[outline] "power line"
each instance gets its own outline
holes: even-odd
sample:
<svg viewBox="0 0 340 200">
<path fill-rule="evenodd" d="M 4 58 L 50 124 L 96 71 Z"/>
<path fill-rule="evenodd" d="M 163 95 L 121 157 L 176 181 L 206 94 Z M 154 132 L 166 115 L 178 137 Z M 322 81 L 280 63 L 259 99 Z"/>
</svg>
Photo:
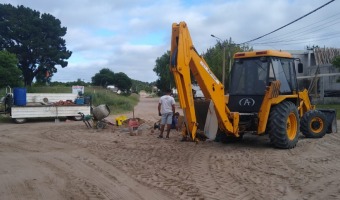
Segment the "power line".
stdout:
<svg viewBox="0 0 340 200">
<path fill-rule="evenodd" d="M 336 0 L 332 0 L 323 5 L 306 14 L 301 17 L 300 17 L 297 19 L 279 28 L 266 34 L 251 40 L 241 43 L 239 44 L 243 44 L 251 42 L 259 39 L 271 34 L 288 26 L 294 23 L 311 14 L 322 8 Z"/>
<path fill-rule="evenodd" d="M 317 32 L 321 30 L 323 30 L 330 26 L 326 26 L 318 29 L 314 31 L 312 31 L 307 34 L 303 34 L 303 32 L 296 34 L 291 35 L 293 36 L 285 37 L 281 37 L 273 38 L 269 40 L 264 40 L 253 43 L 251 43 L 252 45 L 265 44 L 272 43 L 287 42 L 300 40 L 307 39 L 311 37 L 315 37 L 320 35 L 321 38 L 323 34 L 318 34 Z M 339 32 L 334 32 L 336 33 L 328 33 L 327 36 L 330 36 L 335 34 L 339 34 Z M 334 24 L 336 24 L 340 23 L 340 22 L 338 22 Z M 334 25 L 333 23 L 332 25 Z"/>
<path fill-rule="evenodd" d="M 308 32 L 310 33 L 304 34 L 302 33 L 306 31 L 298 33 L 292 35 L 287 37 L 278 37 L 272 38 L 269 40 L 261 40 L 254 42 L 253 42 L 249 44 L 263 46 L 263 45 L 267 46 L 271 46 L 270 44 L 274 45 L 287 46 L 306 43 L 311 43 L 319 41 L 324 41 L 333 39 L 338 38 L 340 37 L 340 32 L 336 31 L 331 33 L 324 34 L 320 33 L 320 30 L 325 30 L 323 29 L 330 27 L 328 26 L 334 25 L 340 23 L 340 22 L 337 22 L 330 25 L 324 26 L 320 28 L 320 26 L 314 27 L 318 29 Z"/>
<path fill-rule="evenodd" d="M 270 42 L 277 39 L 289 39 L 289 38 L 293 39 L 300 36 L 305 34 L 306 33 L 311 34 L 309 33 L 314 33 L 318 31 L 334 25 L 340 23 L 340 17 L 334 18 L 336 19 L 330 19 L 337 15 L 340 15 L 340 13 L 337 13 L 337 14 L 327 18 L 313 23 L 305 26 L 301 28 L 299 28 L 295 30 L 290 30 L 289 32 L 274 36 L 275 37 L 272 37 L 260 40 L 261 43 L 268 42 L 266 41 Z M 325 22 L 323 24 L 319 25 L 321 22 Z M 330 21 L 325 21 L 328 20 Z M 313 26 L 314 24 L 314 28 Z"/>
<path fill-rule="evenodd" d="M 288 40 L 280 40 L 274 41 L 264 42 L 252 43 L 255 45 L 265 45 L 272 44 L 289 45 L 300 44 L 311 41 L 318 41 L 327 40 L 340 37 L 340 33 L 335 33 L 331 34 L 326 35 L 328 36 L 318 37 L 306 37 L 299 39 L 300 38 Z"/>
</svg>

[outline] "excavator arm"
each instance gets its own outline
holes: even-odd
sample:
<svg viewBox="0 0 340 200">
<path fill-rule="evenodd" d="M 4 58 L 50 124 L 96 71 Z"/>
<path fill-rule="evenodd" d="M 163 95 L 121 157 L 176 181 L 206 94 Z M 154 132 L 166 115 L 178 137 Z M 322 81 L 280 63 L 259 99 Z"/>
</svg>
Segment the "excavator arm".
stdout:
<svg viewBox="0 0 340 200">
<path fill-rule="evenodd" d="M 192 139 L 196 138 L 197 125 L 198 127 L 195 111 L 190 72 L 193 74 L 205 97 L 205 98 L 213 100 L 220 130 L 221 129 L 228 134 L 238 137 L 238 133 L 239 113 L 230 111 L 226 105 L 226 102 L 224 94 L 224 87 L 212 72 L 205 61 L 203 57 L 199 56 L 192 42 L 188 28 L 185 22 L 180 22 L 179 24 L 175 23 L 172 26 L 171 50 L 170 59 L 170 69 L 173 73 L 178 92 L 179 101 L 180 105 L 183 110 L 186 121 L 187 130 L 191 135 Z"/>
</svg>

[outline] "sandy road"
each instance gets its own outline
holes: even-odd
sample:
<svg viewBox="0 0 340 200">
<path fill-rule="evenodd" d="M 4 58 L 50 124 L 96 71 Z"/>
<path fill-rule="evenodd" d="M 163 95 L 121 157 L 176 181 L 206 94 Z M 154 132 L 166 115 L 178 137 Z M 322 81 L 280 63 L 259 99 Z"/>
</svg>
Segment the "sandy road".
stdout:
<svg viewBox="0 0 340 200">
<path fill-rule="evenodd" d="M 151 133 L 153 123 L 158 119 L 157 112 L 157 99 L 142 98 L 140 102 L 135 109 L 135 115 L 146 121 L 142 135 L 138 136 L 130 136 L 124 128 L 108 128 L 101 130 L 87 129 L 83 122 L 33 122 L 19 125 L 7 123 L 0 124 L 0 199 L 127 199 L 234 199 L 238 200 L 257 199 L 340 199 L 340 134 L 327 134 L 323 139 L 305 139 L 302 135 L 296 148 L 289 150 L 281 150 L 270 147 L 268 138 L 246 135 L 241 143 L 227 144 L 211 142 L 202 142 L 198 144 L 187 142 L 179 142 L 180 137 L 178 133 L 172 131 L 170 140 L 156 139 L 157 133 Z M 110 116 L 111 120 L 116 116 Z M 128 117 L 133 115 L 129 112 Z"/>
</svg>

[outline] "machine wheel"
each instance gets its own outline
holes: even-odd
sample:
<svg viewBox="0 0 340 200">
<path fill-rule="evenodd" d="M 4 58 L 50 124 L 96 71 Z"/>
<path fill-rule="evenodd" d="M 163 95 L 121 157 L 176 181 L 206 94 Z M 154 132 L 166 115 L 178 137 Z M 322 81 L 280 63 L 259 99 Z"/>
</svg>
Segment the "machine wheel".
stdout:
<svg viewBox="0 0 340 200">
<path fill-rule="evenodd" d="M 15 123 L 20 124 L 25 123 L 27 119 L 25 118 L 15 118 L 13 119 Z"/>
<path fill-rule="evenodd" d="M 74 116 L 70 118 L 73 118 L 74 121 L 79 121 L 83 120 L 83 117 L 81 116 Z"/>
<path fill-rule="evenodd" d="M 99 129 L 102 129 L 106 127 L 106 123 L 104 122 L 98 121 L 96 126 L 98 130 Z"/>
<path fill-rule="evenodd" d="M 326 133 L 328 125 L 327 124 L 326 116 L 320 111 L 316 110 L 312 110 L 307 112 L 303 115 L 303 116 L 301 120 L 301 129 L 300 129 L 304 136 L 308 138 L 322 138 Z"/>
<path fill-rule="evenodd" d="M 299 118 L 298 111 L 296 107 L 293 103 L 288 101 L 285 101 L 272 108 L 269 116 L 268 123 L 268 129 L 270 141 L 274 146 L 279 148 L 286 149 L 290 149 L 295 147 L 298 141 L 299 131 Z"/>
</svg>

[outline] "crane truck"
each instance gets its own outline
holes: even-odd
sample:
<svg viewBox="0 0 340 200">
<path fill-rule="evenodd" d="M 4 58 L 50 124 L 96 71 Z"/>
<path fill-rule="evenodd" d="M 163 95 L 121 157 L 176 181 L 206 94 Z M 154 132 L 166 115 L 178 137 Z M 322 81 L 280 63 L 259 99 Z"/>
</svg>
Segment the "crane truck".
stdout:
<svg viewBox="0 0 340 200">
<path fill-rule="evenodd" d="M 234 63 L 230 75 L 230 83 L 229 92 L 226 96 L 224 86 L 213 73 L 202 56 L 200 56 L 194 46 L 186 22 L 172 23 L 171 49 L 170 56 L 170 69 L 173 75 L 178 93 L 179 102 L 184 114 L 185 122 L 185 127 L 183 133 L 194 141 L 198 140 L 200 132 L 198 129 L 198 125 L 192 89 L 192 76 L 196 80 L 206 99 L 209 99 L 216 115 L 217 123 L 217 134 L 223 134 L 224 138 L 228 140 L 241 139 L 244 134 L 250 132 L 259 135 L 268 134 L 272 145 L 278 148 L 287 149 L 294 148 L 297 144 L 300 131 L 307 137 L 314 138 L 322 138 L 326 133 L 328 123 L 326 114 L 316 109 L 311 103 L 307 89 L 299 91 L 295 68 L 297 61 L 290 53 L 281 51 L 270 50 L 243 52 L 239 52 L 234 55 Z M 302 69 L 302 64 L 298 63 L 298 70 Z"/>
</svg>

